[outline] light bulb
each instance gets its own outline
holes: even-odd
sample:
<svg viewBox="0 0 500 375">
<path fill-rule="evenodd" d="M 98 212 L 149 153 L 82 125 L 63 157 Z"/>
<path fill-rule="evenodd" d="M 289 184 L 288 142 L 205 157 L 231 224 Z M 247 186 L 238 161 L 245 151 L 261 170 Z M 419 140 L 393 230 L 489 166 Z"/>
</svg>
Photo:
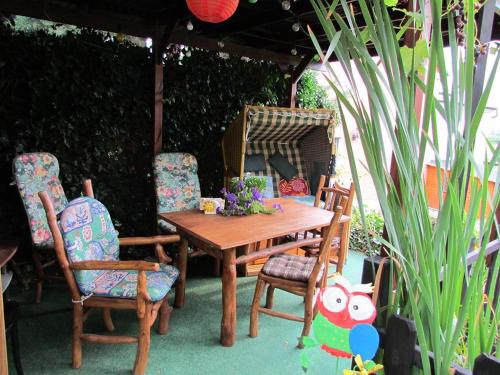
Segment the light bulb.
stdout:
<svg viewBox="0 0 500 375">
<path fill-rule="evenodd" d="M 295 56 L 296 54 L 297 56 L 297 52 L 298 53 L 296 48 L 292 48 L 291 53 L 291 54 Z"/>
<path fill-rule="evenodd" d="M 186 25 L 186 27 L 188 31 L 192 31 L 194 28 L 194 27 L 193 23 L 189 20 Z"/>
<path fill-rule="evenodd" d="M 298 32 L 300 29 L 300 23 L 298 22 L 296 22 L 292 24 L 292 29 L 294 32 Z"/>
<path fill-rule="evenodd" d="M 224 44 L 225 45 L 223 41 L 222 40 L 218 42 L 218 46 L 221 48 L 224 48 Z"/>
<path fill-rule="evenodd" d="M 291 5 L 290 2 L 291 1 L 285 0 L 283 2 L 282 0 L 281 6 L 282 4 L 282 9 L 287 11 L 290 10 Z"/>
</svg>

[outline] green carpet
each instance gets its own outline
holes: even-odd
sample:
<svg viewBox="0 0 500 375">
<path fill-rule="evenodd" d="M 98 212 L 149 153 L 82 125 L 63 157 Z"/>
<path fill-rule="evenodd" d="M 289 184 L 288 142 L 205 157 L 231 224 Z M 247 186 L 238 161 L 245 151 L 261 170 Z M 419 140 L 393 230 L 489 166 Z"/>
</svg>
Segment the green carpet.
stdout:
<svg viewBox="0 0 500 375">
<path fill-rule="evenodd" d="M 253 339 L 248 337 L 249 311 L 255 285 L 255 277 L 238 278 L 237 328 L 236 343 L 232 348 L 225 348 L 219 345 L 219 330 L 221 314 L 221 284 L 220 279 L 208 276 L 188 277 L 185 308 L 174 310 L 171 317 L 168 335 L 160 336 L 153 329 L 147 374 L 189 375 L 194 374 L 258 374 L 262 375 L 303 374 L 300 364 L 301 351 L 295 347 L 302 328 L 301 323 L 274 318 L 260 314 L 259 336 Z M 25 375 L 93 374 L 130 374 L 137 350 L 135 345 L 96 345 L 84 343 L 82 369 L 71 370 L 71 306 L 70 297 L 64 285 L 49 285 L 44 289 L 43 302 L 39 305 L 32 304 L 32 291 L 19 292 L 13 289 L 10 297 L 22 303 L 22 317 L 19 324 L 22 361 Z M 336 374 L 337 360 L 318 349 L 308 349 L 313 364 L 307 374 Z M 134 312 L 112 311 L 117 334 L 135 335 L 137 331 L 137 320 Z M 275 307 L 291 313 L 303 314 L 302 298 L 281 291 L 276 291 Z M 360 281 L 363 255 L 351 251 L 343 273 L 353 284 Z M 87 332 L 105 333 L 99 310 L 88 318 L 83 329 Z M 341 359 L 338 366 L 340 375 L 351 362 Z M 10 373 L 15 374 L 13 363 L 9 359 Z"/>
</svg>

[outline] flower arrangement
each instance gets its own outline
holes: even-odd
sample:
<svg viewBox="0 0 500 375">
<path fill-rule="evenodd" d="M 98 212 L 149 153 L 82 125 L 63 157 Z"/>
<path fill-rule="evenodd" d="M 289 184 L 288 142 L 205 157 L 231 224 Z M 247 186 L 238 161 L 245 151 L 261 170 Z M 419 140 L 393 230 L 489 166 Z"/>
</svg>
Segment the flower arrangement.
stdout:
<svg viewBox="0 0 500 375">
<path fill-rule="evenodd" d="M 278 203 L 271 208 L 265 205 L 262 192 L 266 189 L 266 181 L 263 177 L 249 176 L 244 179 L 245 180 L 232 179 L 230 183 L 229 189 L 223 188 L 220 190 L 226 203 L 224 208 L 218 208 L 217 213 L 227 216 L 239 216 L 262 213 L 265 214 L 271 214 L 278 210 L 282 210 Z"/>
</svg>

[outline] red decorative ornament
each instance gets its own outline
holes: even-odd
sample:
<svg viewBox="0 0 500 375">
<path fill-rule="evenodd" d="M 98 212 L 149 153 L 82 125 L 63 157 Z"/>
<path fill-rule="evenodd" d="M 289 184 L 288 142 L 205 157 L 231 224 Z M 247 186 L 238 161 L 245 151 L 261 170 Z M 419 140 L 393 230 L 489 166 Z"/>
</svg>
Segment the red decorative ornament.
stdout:
<svg viewBox="0 0 500 375">
<path fill-rule="evenodd" d="M 239 0 L 186 0 L 187 5 L 190 11 L 200 20 L 206 22 L 215 23 L 219 23 L 225 21 L 233 15 L 237 8 Z"/>
</svg>

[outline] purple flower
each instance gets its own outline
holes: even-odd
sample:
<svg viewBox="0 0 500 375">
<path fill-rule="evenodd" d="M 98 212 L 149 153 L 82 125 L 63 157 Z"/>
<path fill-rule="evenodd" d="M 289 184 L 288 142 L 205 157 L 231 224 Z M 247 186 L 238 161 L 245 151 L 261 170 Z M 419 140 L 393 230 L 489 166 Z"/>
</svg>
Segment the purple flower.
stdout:
<svg viewBox="0 0 500 375">
<path fill-rule="evenodd" d="M 248 209 L 250 207 L 251 203 L 250 201 L 246 201 L 244 204 L 245 209 Z"/>
<path fill-rule="evenodd" d="M 244 186 L 244 185 L 243 181 L 240 180 L 235 186 L 235 190 L 238 191 L 239 191 L 243 190 Z"/>
<path fill-rule="evenodd" d="M 220 191 L 221 194 L 225 196 L 226 196 L 227 192 L 227 190 L 224 186 Z"/>
<path fill-rule="evenodd" d="M 277 210 L 281 212 L 284 212 L 284 210 L 282 206 L 278 203 L 274 203 L 272 207 Z"/>
<path fill-rule="evenodd" d="M 238 203 L 238 199 L 236 195 L 233 193 L 229 192 L 226 197 L 227 201 L 231 204 L 234 203 Z"/>
<path fill-rule="evenodd" d="M 262 196 L 260 192 L 256 187 L 252 187 L 251 191 L 252 195 L 252 199 L 256 201 L 262 202 Z"/>
</svg>

